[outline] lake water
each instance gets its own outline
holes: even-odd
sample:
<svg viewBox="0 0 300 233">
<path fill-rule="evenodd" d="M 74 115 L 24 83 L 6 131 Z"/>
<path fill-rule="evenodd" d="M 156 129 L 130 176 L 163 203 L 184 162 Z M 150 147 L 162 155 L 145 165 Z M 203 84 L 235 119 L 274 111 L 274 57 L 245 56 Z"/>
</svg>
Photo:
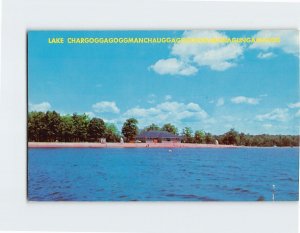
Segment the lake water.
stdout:
<svg viewBox="0 0 300 233">
<path fill-rule="evenodd" d="M 39 201 L 179 201 L 254 201 L 261 199 L 268 201 L 272 200 L 272 186 L 275 185 L 275 201 L 297 201 L 299 180 L 298 172 L 299 162 L 298 148 L 257 148 L 195 149 L 179 148 L 170 150 L 166 149 L 142 148 L 128 149 L 74 149 L 67 148 L 63 149 L 28 149 L 28 199 Z"/>
</svg>

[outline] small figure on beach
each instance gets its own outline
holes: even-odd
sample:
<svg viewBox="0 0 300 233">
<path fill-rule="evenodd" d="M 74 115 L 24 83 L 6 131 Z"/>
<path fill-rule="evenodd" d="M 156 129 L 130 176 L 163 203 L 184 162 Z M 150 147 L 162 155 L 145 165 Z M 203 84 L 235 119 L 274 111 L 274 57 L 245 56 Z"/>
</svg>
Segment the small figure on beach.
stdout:
<svg viewBox="0 0 300 233">
<path fill-rule="evenodd" d="M 272 201 L 275 201 L 275 187 L 276 187 L 273 183 L 272 188 Z"/>
<path fill-rule="evenodd" d="M 261 196 L 256 200 L 259 201 L 265 201 L 265 198 L 262 196 Z"/>
<path fill-rule="evenodd" d="M 124 143 L 124 139 L 121 137 L 120 139 L 120 143 L 123 144 Z"/>
<path fill-rule="evenodd" d="M 100 138 L 100 143 L 102 144 L 106 144 L 106 138 Z"/>
</svg>

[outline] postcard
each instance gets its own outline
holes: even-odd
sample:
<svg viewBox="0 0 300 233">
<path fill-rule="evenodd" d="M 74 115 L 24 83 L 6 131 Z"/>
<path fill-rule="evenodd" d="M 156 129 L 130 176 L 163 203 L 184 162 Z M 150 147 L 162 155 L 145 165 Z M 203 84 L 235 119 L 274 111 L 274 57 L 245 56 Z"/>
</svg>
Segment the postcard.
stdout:
<svg viewBox="0 0 300 233">
<path fill-rule="evenodd" d="M 28 153 L 27 198 L 31 201 L 299 201 L 299 125 L 300 113 L 299 90 L 299 39 L 297 30 L 203 30 L 53 31 L 28 31 L 27 57 L 28 67 L 28 116 L 27 121 Z"/>
</svg>

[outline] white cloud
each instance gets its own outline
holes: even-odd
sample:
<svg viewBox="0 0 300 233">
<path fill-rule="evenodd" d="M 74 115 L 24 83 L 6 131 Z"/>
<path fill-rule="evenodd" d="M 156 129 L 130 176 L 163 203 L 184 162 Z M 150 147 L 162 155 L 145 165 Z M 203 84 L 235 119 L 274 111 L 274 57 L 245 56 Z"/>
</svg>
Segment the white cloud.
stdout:
<svg viewBox="0 0 300 233">
<path fill-rule="evenodd" d="M 257 57 L 260 59 L 267 59 L 271 58 L 275 56 L 274 53 L 270 52 L 265 53 L 261 52 L 260 52 Z"/>
<path fill-rule="evenodd" d="M 285 53 L 292 54 L 298 56 L 299 56 L 299 44 L 298 31 L 296 30 L 262 30 L 253 36 L 255 38 L 275 38 L 279 37 L 280 39 L 280 43 L 255 43 L 250 46 L 250 48 L 255 49 L 260 49 L 264 51 L 268 51 L 271 49 L 277 48 L 282 49 Z"/>
<path fill-rule="evenodd" d="M 148 94 L 148 98 L 147 102 L 151 104 L 155 103 L 156 95 L 154 94 L 150 94 L 149 96 Z"/>
<path fill-rule="evenodd" d="M 108 112 L 113 113 L 119 113 L 120 111 L 115 102 L 103 101 L 101 102 L 95 103 L 92 107 L 95 112 L 102 113 Z"/>
<path fill-rule="evenodd" d="M 269 95 L 267 94 L 263 94 L 259 95 L 259 97 L 267 97 Z"/>
<path fill-rule="evenodd" d="M 297 103 L 292 103 L 287 106 L 290 108 L 300 108 L 300 102 L 295 102 Z"/>
<path fill-rule="evenodd" d="M 171 53 L 182 58 L 190 60 L 194 62 L 200 66 L 207 66 L 214 70 L 224 70 L 236 65 L 235 61 L 243 52 L 243 48 L 238 44 L 212 43 L 180 43 L 174 45 L 172 49 Z M 202 30 L 194 30 L 190 31 L 185 31 L 183 34 L 183 38 L 227 38 L 226 34 L 211 30 L 206 31 Z"/>
<path fill-rule="evenodd" d="M 126 117 L 147 117 L 154 116 L 160 113 L 161 112 L 157 109 L 152 107 L 153 108 L 145 108 L 135 107 L 126 111 L 123 115 Z"/>
<path fill-rule="evenodd" d="M 256 118 L 257 119 L 261 121 L 268 120 L 285 121 L 287 121 L 289 118 L 288 109 L 277 108 L 266 114 L 257 115 Z"/>
<path fill-rule="evenodd" d="M 166 95 L 165 97 L 165 101 L 168 101 L 172 99 L 172 96 L 170 95 Z"/>
<path fill-rule="evenodd" d="M 225 99 L 221 97 L 221 98 L 218 99 L 216 103 L 216 106 L 220 107 L 218 106 L 223 106 L 225 102 L 224 100 Z"/>
<path fill-rule="evenodd" d="M 176 58 L 162 59 L 158 61 L 153 65 L 151 67 L 154 71 L 160 74 L 168 74 L 191 75 L 196 73 L 200 67 L 206 66 L 213 70 L 223 71 L 232 67 L 236 66 L 236 62 L 238 58 L 242 56 L 243 52 L 243 48 L 240 44 L 230 43 L 177 43 L 172 46 L 171 53 Z M 182 36 L 184 38 L 228 38 L 225 33 L 221 33 L 217 31 L 211 30 L 192 30 L 190 31 L 185 31 Z"/>
<path fill-rule="evenodd" d="M 267 129 L 269 129 L 273 127 L 273 125 L 271 124 L 266 123 L 268 124 L 263 124 L 262 126 Z"/>
<path fill-rule="evenodd" d="M 92 112 L 85 112 L 85 114 L 91 118 L 93 118 L 97 116 Z"/>
<path fill-rule="evenodd" d="M 224 125 L 225 129 L 229 130 L 230 129 L 235 127 L 231 124 L 226 124 Z"/>
<path fill-rule="evenodd" d="M 235 60 L 236 59 L 241 55 L 242 55 L 243 51 L 242 47 L 238 44 L 226 44 L 228 45 L 224 45 L 213 48 L 205 49 L 198 54 L 193 57 L 193 61 L 200 66 L 208 66 L 210 69 L 219 71 L 223 71 L 232 67 L 236 65 Z"/>
<path fill-rule="evenodd" d="M 157 73 L 163 75 L 167 74 L 174 75 L 180 75 L 187 76 L 195 74 L 198 70 L 198 69 L 191 65 L 179 60 L 175 58 L 170 58 L 168 59 L 162 59 L 158 60 L 155 64 L 150 66 L 150 68 L 154 70 Z"/>
<path fill-rule="evenodd" d="M 219 119 L 219 123 L 228 123 L 233 124 L 238 122 L 242 120 L 240 117 L 229 115 L 221 115 L 223 116 L 219 116 L 218 121 Z"/>
<path fill-rule="evenodd" d="M 32 111 L 45 112 L 51 109 L 51 104 L 48 102 L 41 102 L 43 103 L 35 104 L 29 103 L 29 111 Z"/>
<path fill-rule="evenodd" d="M 247 104 L 255 105 L 259 103 L 260 99 L 256 98 L 252 98 L 243 96 L 239 96 L 231 98 L 231 102 L 235 103 L 236 104 L 246 103 Z"/>
<path fill-rule="evenodd" d="M 155 122 L 160 124 L 169 122 L 173 123 L 190 122 L 194 122 L 201 121 L 207 119 L 208 115 L 198 104 L 192 102 L 187 104 L 176 102 L 175 101 L 171 102 L 167 101 L 157 105 L 155 107 L 147 108 L 135 107 L 125 112 L 122 117 L 126 118 L 131 117 L 135 117 L 139 119 L 139 121 L 142 125 L 146 125 Z"/>
<path fill-rule="evenodd" d="M 186 109 L 190 111 L 197 112 L 202 111 L 201 107 L 197 104 L 195 103 L 190 103 L 186 105 Z"/>
</svg>

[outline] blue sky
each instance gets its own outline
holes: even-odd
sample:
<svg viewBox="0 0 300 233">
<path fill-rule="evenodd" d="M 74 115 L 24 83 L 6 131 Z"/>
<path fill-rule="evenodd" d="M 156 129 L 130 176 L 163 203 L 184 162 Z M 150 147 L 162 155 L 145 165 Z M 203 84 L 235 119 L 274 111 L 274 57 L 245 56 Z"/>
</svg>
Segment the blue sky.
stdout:
<svg viewBox="0 0 300 233">
<path fill-rule="evenodd" d="M 134 117 L 138 119 L 140 128 L 153 123 L 160 125 L 173 122 L 179 129 L 189 125 L 193 130 L 203 130 L 216 134 L 224 133 L 231 128 L 251 134 L 298 134 L 300 114 L 299 89 L 299 63 L 298 32 L 285 30 L 239 31 L 195 31 L 81 31 L 77 32 L 67 31 L 31 31 L 28 35 L 28 92 L 29 110 L 45 111 L 54 110 L 63 114 L 82 113 L 103 118 L 107 122 L 115 123 L 119 129 L 127 118 Z M 247 44 L 107 44 L 49 44 L 47 39 L 54 37 L 193 37 L 281 37 L 281 43 Z"/>
</svg>

